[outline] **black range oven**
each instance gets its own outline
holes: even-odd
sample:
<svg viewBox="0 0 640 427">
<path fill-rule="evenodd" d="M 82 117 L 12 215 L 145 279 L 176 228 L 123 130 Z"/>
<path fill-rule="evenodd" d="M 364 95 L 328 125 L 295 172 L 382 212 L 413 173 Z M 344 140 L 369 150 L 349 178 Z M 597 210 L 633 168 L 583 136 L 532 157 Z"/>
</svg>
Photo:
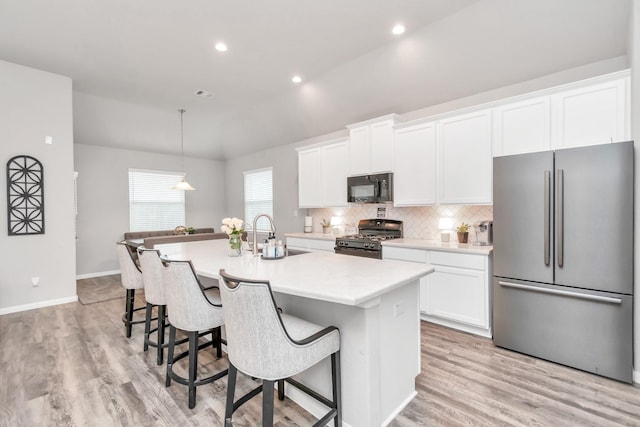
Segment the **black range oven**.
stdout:
<svg viewBox="0 0 640 427">
<path fill-rule="evenodd" d="M 382 259 L 382 243 L 383 241 L 402 237 L 402 221 L 386 219 L 366 219 L 359 221 L 358 228 L 358 234 L 345 236 L 336 238 L 335 253 L 380 259 Z"/>
</svg>

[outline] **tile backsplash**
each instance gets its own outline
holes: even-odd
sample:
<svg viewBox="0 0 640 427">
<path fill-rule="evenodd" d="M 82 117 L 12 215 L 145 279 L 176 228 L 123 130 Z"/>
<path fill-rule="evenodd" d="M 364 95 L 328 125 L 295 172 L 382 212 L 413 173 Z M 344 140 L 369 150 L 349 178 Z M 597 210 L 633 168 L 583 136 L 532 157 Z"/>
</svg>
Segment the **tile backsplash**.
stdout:
<svg viewBox="0 0 640 427">
<path fill-rule="evenodd" d="M 321 222 L 324 217 L 328 220 L 335 216 L 342 217 L 343 227 L 333 232 L 343 234 L 355 233 L 359 219 L 377 218 L 378 207 L 386 206 L 388 219 L 403 220 L 403 230 L 405 238 L 430 239 L 440 240 L 440 231 L 438 227 L 439 219 L 443 217 L 451 217 L 455 229 L 462 222 L 472 225 L 476 222 L 483 220 L 493 220 L 493 205 L 447 205 L 416 207 L 395 207 L 388 205 L 361 204 L 346 208 L 327 208 L 309 209 L 309 215 L 313 217 L 313 232 L 322 232 Z M 476 239 L 472 231 L 469 237 L 471 242 Z"/>
</svg>

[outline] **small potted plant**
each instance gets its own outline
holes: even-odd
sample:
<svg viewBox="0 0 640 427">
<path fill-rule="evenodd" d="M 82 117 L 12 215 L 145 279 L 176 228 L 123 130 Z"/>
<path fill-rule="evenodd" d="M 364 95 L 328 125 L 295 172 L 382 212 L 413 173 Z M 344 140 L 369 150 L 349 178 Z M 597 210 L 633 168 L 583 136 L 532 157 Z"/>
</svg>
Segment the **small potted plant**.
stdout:
<svg viewBox="0 0 640 427">
<path fill-rule="evenodd" d="M 324 235 L 325 234 L 329 234 L 330 232 L 330 222 L 323 218 L 321 223 Z"/>
<path fill-rule="evenodd" d="M 456 228 L 457 234 L 457 238 L 459 243 L 467 243 L 468 241 L 469 229 L 469 224 L 462 222 L 460 226 Z"/>
</svg>

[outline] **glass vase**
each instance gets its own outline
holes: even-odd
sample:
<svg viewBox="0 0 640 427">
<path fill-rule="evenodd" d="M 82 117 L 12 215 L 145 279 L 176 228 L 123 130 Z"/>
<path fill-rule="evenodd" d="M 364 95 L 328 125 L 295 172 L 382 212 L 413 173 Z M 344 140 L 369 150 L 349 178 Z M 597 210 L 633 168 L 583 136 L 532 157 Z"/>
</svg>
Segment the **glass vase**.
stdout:
<svg viewBox="0 0 640 427">
<path fill-rule="evenodd" d="M 228 255 L 234 257 L 241 256 L 242 252 L 242 242 L 240 234 L 229 234 Z"/>
</svg>

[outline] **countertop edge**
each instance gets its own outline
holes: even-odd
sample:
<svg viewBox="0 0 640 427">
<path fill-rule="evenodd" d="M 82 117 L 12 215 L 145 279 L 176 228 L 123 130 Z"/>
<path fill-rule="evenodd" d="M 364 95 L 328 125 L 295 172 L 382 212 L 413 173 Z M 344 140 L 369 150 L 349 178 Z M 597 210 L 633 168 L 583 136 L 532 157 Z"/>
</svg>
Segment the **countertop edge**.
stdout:
<svg viewBox="0 0 640 427">
<path fill-rule="evenodd" d="M 334 241 L 339 235 L 332 234 L 316 233 L 309 233 L 298 232 L 294 233 L 285 233 L 284 236 L 287 237 L 300 238 L 316 240 L 321 240 Z"/>
<path fill-rule="evenodd" d="M 435 251 L 450 252 L 486 255 L 491 255 L 493 252 L 493 246 L 478 246 L 471 244 L 462 244 L 455 242 L 442 242 L 438 240 L 415 239 L 405 238 L 395 239 L 382 242 L 383 246 L 413 249 L 431 250 Z"/>
</svg>

